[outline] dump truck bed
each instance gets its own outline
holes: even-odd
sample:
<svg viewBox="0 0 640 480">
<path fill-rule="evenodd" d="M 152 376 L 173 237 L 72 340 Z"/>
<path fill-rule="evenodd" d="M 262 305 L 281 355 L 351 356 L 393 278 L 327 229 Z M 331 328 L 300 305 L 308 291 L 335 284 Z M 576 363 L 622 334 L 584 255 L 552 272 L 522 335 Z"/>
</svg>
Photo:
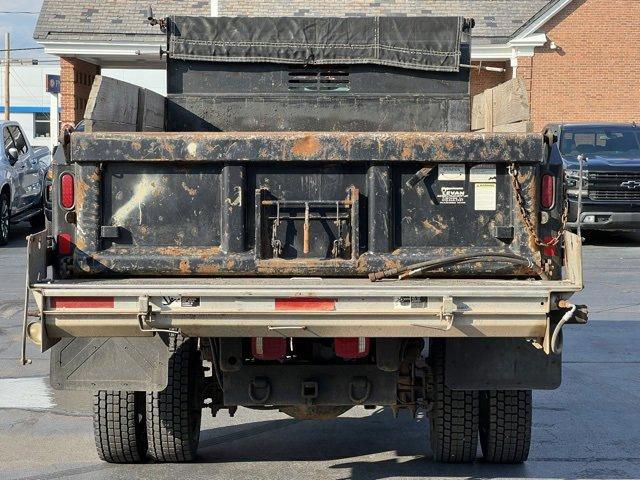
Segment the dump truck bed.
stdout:
<svg viewBox="0 0 640 480">
<path fill-rule="evenodd" d="M 343 133 L 323 132 L 111 133 L 73 134 L 70 156 L 77 184 L 74 266 L 77 275 L 174 275 L 365 276 L 380 269 L 397 268 L 455 255 L 511 254 L 531 262 L 530 266 L 505 261 L 463 263 L 443 267 L 447 273 L 461 275 L 537 276 L 531 265 L 540 265 L 540 253 L 525 229 L 520 209 L 515 204 L 510 168 L 518 166 L 521 195 L 531 210 L 531 221 L 535 222 L 538 205 L 538 171 L 545 158 L 542 135 L 451 133 Z"/>
</svg>

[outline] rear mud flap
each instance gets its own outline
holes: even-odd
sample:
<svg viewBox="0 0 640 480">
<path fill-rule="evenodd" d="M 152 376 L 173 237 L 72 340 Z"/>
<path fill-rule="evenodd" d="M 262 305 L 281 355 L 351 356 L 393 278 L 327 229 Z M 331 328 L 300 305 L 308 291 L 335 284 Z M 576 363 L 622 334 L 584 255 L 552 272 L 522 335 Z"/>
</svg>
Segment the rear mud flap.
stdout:
<svg viewBox="0 0 640 480">
<path fill-rule="evenodd" d="M 59 390 L 75 390 L 158 391 L 162 390 L 167 386 L 168 376 L 168 346 L 160 335 L 149 337 L 104 337 L 82 338 L 63 338 L 51 349 L 50 381 L 53 388 Z"/>
<path fill-rule="evenodd" d="M 548 354 L 524 338 L 463 338 L 463 339 L 446 339 L 445 374 L 445 383 L 450 389 L 492 390 L 557 389 L 561 384 L 562 354 Z"/>
</svg>

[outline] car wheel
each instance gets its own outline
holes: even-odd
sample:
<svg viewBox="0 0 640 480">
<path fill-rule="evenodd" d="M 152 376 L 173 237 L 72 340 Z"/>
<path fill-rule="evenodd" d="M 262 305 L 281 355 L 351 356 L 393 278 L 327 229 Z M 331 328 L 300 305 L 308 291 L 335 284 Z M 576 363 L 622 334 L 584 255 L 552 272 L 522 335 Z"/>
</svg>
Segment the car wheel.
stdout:
<svg viewBox="0 0 640 480">
<path fill-rule="evenodd" d="M 42 210 L 42 211 L 33 217 L 32 216 L 29 220 L 31 227 L 35 230 L 40 231 L 44 228 L 46 223 L 44 210 Z"/>
<path fill-rule="evenodd" d="M 5 193 L 0 196 L 0 245 L 5 245 L 8 243 L 10 232 L 10 211 L 9 198 Z"/>
</svg>

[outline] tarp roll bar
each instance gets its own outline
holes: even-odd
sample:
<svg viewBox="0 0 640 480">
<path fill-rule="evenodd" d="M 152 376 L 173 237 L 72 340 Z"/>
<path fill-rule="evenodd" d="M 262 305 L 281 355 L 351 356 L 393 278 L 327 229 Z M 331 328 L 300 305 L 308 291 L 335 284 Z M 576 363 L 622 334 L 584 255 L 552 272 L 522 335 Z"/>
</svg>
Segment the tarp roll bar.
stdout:
<svg viewBox="0 0 640 480">
<path fill-rule="evenodd" d="M 375 64 L 427 71 L 457 72 L 460 67 L 461 43 L 469 43 L 469 32 L 474 22 L 458 17 L 381 17 L 347 18 L 328 17 L 316 18 L 292 17 L 211 17 L 172 16 L 168 21 L 169 57 L 173 59 L 219 62 L 260 62 L 308 65 L 321 64 Z"/>
</svg>

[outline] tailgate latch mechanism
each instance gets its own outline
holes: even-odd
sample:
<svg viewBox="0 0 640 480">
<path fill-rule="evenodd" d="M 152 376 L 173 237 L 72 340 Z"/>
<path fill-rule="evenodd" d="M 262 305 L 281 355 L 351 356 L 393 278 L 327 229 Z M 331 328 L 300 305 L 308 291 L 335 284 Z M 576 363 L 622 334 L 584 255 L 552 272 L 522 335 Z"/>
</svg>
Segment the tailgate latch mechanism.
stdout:
<svg viewBox="0 0 640 480">
<path fill-rule="evenodd" d="M 153 312 L 152 305 L 149 300 L 149 295 L 143 295 L 138 298 L 138 311 L 137 316 L 139 328 L 143 332 L 148 332 L 159 333 L 161 332 L 173 334 L 179 334 L 179 330 L 163 329 L 150 327 Z"/>
<path fill-rule="evenodd" d="M 437 315 L 439 319 L 439 325 L 432 321 L 428 324 L 424 323 L 412 323 L 410 326 L 428 328 L 443 331 L 447 331 L 451 329 L 453 325 L 455 315 L 457 308 L 452 297 L 450 296 L 443 296 L 439 312 L 433 312 L 433 316 Z"/>
<path fill-rule="evenodd" d="M 444 296 L 442 302 L 440 313 L 440 319 L 443 325 L 442 330 L 446 331 L 450 330 L 453 324 L 454 318 L 454 314 L 456 310 L 456 307 L 454 303 L 453 298 L 449 296 Z"/>
</svg>

